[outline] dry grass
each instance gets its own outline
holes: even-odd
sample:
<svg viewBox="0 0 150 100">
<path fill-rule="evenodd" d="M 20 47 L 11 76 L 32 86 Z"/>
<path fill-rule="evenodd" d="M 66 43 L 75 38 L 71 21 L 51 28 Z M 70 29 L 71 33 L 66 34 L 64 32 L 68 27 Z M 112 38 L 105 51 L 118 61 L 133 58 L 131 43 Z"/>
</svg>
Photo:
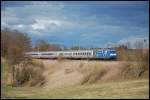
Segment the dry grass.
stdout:
<svg viewBox="0 0 150 100">
<path fill-rule="evenodd" d="M 88 83 L 86 84 L 94 83 L 98 80 L 105 74 L 106 74 L 106 72 L 107 70 L 102 66 L 96 64 L 92 66 L 90 66 L 88 67 L 87 65 L 87 69 L 82 71 L 84 71 L 84 77 L 81 83 L 81 84 L 85 84 Z"/>
<path fill-rule="evenodd" d="M 148 67 L 149 65 L 142 63 L 144 62 L 139 62 L 113 61 L 98 61 L 74 60 L 65 60 L 61 62 L 60 62 L 56 60 L 42 60 L 42 61 L 44 64 L 46 71 L 45 69 L 44 75 L 46 79 L 46 84 L 43 85 L 49 88 L 55 88 L 71 86 L 85 84 L 101 83 L 106 82 L 122 80 L 134 79 L 147 78 L 148 78 Z"/>
<path fill-rule="evenodd" d="M 2 62 L 3 68 L 4 68 L 6 69 L 2 71 L 5 71 L 3 72 L 4 74 L 2 80 L 4 80 L 5 83 L 3 84 L 6 84 L 14 86 L 23 86 L 25 85 L 34 86 L 38 84 L 41 85 L 44 80 L 44 76 L 43 78 L 42 74 L 44 70 L 44 64 L 43 66 L 42 62 L 32 61 L 32 60 L 30 61 L 24 61 L 20 63 L 15 65 L 11 65 L 6 62 L 7 61 L 3 62 L 5 61 Z"/>
<path fill-rule="evenodd" d="M 145 80 L 134 80 L 130 81 L 114 82 L 98 84 L 86 85 L 69 87 L 53 89 L 47 89 L 39 87 L 30 87 L 32 88 L 26 87 L 2 87 L 2 91 L 1 98 L 13 98 L 38 99 L 42 98 L 43 99 L 148 99 L 149 97 L 149 81 L 144 79 Z"/>
<path fill-rule="evenodd" d="M 125 49 L 121 48 L 123 49 L 118 49 L 117 51 L 118 55 L 117 60 L 122 61 L 149 61 L 149 49 Z"/>
<path fill-rule="evenodd" d="M 24 85 L 32 86 L 36 86 L 34 85 L 41 86 L 39 85 L 49 88 L 55 88 L 71 86 L 87 84 L 100 83 L 114 81 L 122 80 L 135 79 L 148 78 L 149 70 L 149 65 L 147 62 L 143 62 L 139 61 L 140 62 L 112 61 L 96 61 L 76 60 L 64 60 L 60 62 L 61 61 L 53 60 L 32 60 L 34 61 L 26 62 L 26 63 L 15 66 L 16 67 L 16 71 L 15 71 L 17 83 L 15 83 L 16 85 L 21 84 L 21 86 L 26 86 Z M 11 76 L 13 75 L 9 75 L 10 73 L 7 75 Z M 9 83 L 11 82 L 10 80 Z"/>
<path fill-rule="evenodd" d="M 148 78 L 148 73 L 147 73 L 149 70 L 149 64 L 146 63 L 148 62 L 139 62 L 135 63 L 126 63 L 122 64 L 124 65 L 121 70 L 121 75 L 123 79 L 132 79 L 135 78 L 133 79 L 138 78 Z"/>
<path fill-rule="evenodd" d="M 21 74 L 18 73 L 18 77 L 22 78 L 21 79 L 20 81 L 24 81 L 22 77 L 30 77 L 29 81 L 25 82 L 22 86 L 24 85 L 25 87 L 3 87 L 2 92 L 2 96 L 5 97 L 14 97 L 37 98 L 109 98 L 148 98 L 148 81 L 147 81 L 149 70 L 149 65 L 147 62 L 141 61 L 106 61 L 97 61 L 75 60 L 64 60 L 60 62 L 61 61 L 53 60 L 34 60 L 32 61 L 22 65 Z M 28 87 L 25 86 L 37 86 L 37 87 L 28 88 Z M 136 79 L 138 81 L 130 81 Z M 38 87 L 41 85 L 42 85 L 42 87 Z M 143 80 L 143 78 L 145 79 L 147 80 Z M 31 66 L 26 66 L 29 65 Z M 28 75 L 30 76 L 25 76 Z"/>
</svg>

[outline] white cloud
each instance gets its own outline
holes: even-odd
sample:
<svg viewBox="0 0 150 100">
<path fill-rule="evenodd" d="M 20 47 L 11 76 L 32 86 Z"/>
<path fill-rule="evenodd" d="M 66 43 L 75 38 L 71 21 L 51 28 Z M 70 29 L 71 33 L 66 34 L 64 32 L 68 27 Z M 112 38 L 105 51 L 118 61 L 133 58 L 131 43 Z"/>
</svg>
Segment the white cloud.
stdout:
<svg viewBox="0 0 150 100">
<path fill-rule="evenodd" d="M 20 24 L 16 27 L 21 28 L 25 27 L 23 26 L 25 25 Z"/>
<path fill-rule="evenodd" d="M 24 5 L 22 8 L 21 6 L 7 7 L 6 8 L 2 13 L 1 17 L 2 23 L 0 24 L 4 27 L 8 27 L 32 34 L 45 37 L 47 36 L 51 36 L 69 38 L 74 38 L 78 41 L 79 39 L 85 41 L 90 40 L 95 42 L 103 40 L 107 41 L 108 37 L 117 36 L 115 37 L 129 36 L 131 33 L 136 34 L 144 33 L 146 28 L 136 26 L 134 22 L 124 18 L 122 18 L 126 20 L 119 19 L 119 13 L 115 18 L 115 16 L 110 14 L 109 15 L 109 10 L 106 9 L 108 13 L 103 12 L 103 7 L 102 8 L 102 10 L 100 9 L 95 9 L 93 5 L 91 7 L 91 2 L 87 4 L 77 3 L 70 3 L 71 5 L 70 7 L 69 3 L 59 2 L 38 1 L 34 2 L 34 1 L 30 4 L 28 5 Z M 106 6 L 104 5 L 99 5 L 96 1 L 94 4 L 98 4 L 97 6 L 102 7 L 100 6 Z M 99 11 L 103 13 L 102 14 L 97 12 Z M 113 6 L 116 7 L 115 3 Z M 126 7 L 126 5 L 123 6 Z"/>
<path fill-rule="evenodd" d="M 37 18 L 36 23 L 32 24 L 31 27 L 35 30 L 40 29 L 45 30 L 50 27 L 51 28 L 58 26 L 58 27 L 62 25 L 62 21 L 56 20 L 46 20 L 42 19 L 38 19 Z"/>
<path fill-rule="evenodd" d="M 40 32 L 43 35 L 52 31 L 65 30 L 71 28 L 73 26 L 69 20 L 65 20 L 68 19 L 65 17 L 66 15 L 61 14 L 62 10 L 64 6 L 62 3 L 48 2 L 44 1 L 46 2 L 41 1 L 43 2 L 38 1 L 40 2 L 31 2 L 31 5 L 26 5 L 23 7 L 18 6 L 12 7 L 7 7 L 6 10 L 2 11 L 2 16 L 1 14 L 2 20 L 2 27 L 8 27 L 13 29 L 17 29 L 21 31 L 25 31 L 29 33 L 35 32 L 33 34 L 37 32 L 37 36 Z"/>
</svg>

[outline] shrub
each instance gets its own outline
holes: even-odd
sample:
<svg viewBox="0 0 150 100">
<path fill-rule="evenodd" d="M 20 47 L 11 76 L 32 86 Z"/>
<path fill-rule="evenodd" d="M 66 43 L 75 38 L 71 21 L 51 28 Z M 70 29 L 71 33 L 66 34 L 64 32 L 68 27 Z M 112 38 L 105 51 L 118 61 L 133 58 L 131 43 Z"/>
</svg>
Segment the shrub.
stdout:
<svg viewBox="0 0 150 100">
<path fill-rule="evenodd" d="M 11 30 L 6 28 L 7 29 L 2 29 L 1 32 L 1 55 L 6 58 L 8 59 L 9 63 L 13 64 L 17 64 L 21 62 L 21 61 L 25 59 L 24 54 L 26 52 L 30 50 L 31 48 L 31 44 L 30 37 L 27 37 L 29 36 L 25 33 L 20 32 L 15 30 Z"/>
<path fill-rule="evenodd" d="M 57 59 L 59 61 L 57 62 L 62 62 L 64 59 L 62 55 L 59 55 Z"/>
<path fill-rule="evenodd" d="M 145 72 L 149 70 L 149 64 L 145 62 L 141 62 L 134 64 L 128 63 L 124 63 L 123 66 L 121 70 L 121 77 L 124 79 L 134 79 L 132 78 L 136 79 L 135 78 L 147 77 L 149 76 L 144 75 Z"/>
<path fill-rule="evenodd" d="M 16 65 L 15 64 L 12 68 L 14 69 L 12 70 L 13 76 L 13 81 L 12 86 L 21 86 L 25 84 L 29 83 L 30 86 L 33 86 L 38 84 L 42 84 L 42 83 L 44 80 L 44 78 L 42 74 L 44 69 L 42 68 L 44 68 L 42 63 L 40 62 L 35 62 L 33 61 L 29 62 L 25 61 L 20 63 Z"/>
<path fill-rule="evenodd" d="M 117 49 L 118 56 L 117 59 L 121 61 L 123 60 L 124 61 L 149 61 L 149 53 L 148 49 Z"/>
<path fill-rule="evenodd" d="M 88 83 L 87 84 L 93 83 L 97 81 L 99 79 L 106 73 L 106 69 L 102 68 L 104 67 L 99 66 L 95 66 L 97 65 L 93 66 L 90 68 L 88 68 L 87 72 L 84 73 L 86 73 L 84 78 L 81 83 L 82 84 Z"/>
</svg>

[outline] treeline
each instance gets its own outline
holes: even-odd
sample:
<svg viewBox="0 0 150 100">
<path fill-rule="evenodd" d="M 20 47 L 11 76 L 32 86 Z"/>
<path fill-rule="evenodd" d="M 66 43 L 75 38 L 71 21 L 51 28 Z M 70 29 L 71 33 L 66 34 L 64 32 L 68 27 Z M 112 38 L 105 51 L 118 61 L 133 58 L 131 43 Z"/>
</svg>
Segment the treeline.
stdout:
<svg viewBox="0 0 150 100">
<path fill-rule="evenodd" d="M 16 30 L 12 30 L 7 28 L 5 28 L 1 30 L 1 56 L 5 58 L 9 63 L 14 64 L 20 63 L 21 61 L 26 60 L 25 56 L 25 52 L 34 51 L 44 51 L 61 50 L 60 46 L 59 45 L 47 43 L 46 41 L 42 40 L 38 40 L 36 44 L 34 45 L 36 46 L 32 46 L 31 43 L 31 39 L 27 34 Z"/>
<path fill-rule="evenodd" d="M 24 56 L 24 52 L 30 51 L 31 49 L 31 40 L 26 33 L 23 33 L 16 30 L 11 30 L 7 28 L 6 28 L 2 30 L 1 31 L 1 56 L 5 58 L 11 63 L 15 64 L 20 62 L 21 61 L 25 59 Z"/>
<path fill-rule="evenodd" d="M 47 43 L 46 41 L 42 40 L 38 40 L 34 47 L 33 46 L 32 51 L 55 51 L 62 50 L 59 45 Z"/>
<path fill-rule="evenodd" d="M 129 49 L 126 47 L 121 46 L 114 49 L 118 50 L 117 51 L 118 57 L 117 55 L 117 60 L 124 61 L 144 61 L 149 62 L 149 49 Z"/>
</svg>

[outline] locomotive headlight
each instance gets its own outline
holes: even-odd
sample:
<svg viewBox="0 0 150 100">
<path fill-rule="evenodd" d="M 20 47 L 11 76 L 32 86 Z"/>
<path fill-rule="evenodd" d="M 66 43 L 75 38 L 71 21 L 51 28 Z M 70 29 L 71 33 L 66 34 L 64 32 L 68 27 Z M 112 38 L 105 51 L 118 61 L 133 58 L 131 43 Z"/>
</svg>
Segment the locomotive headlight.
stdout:
<svg viewBox="0 0 150 100">
<path fill-rule="evenodd" d="M 110 54 L 110 56 L 116 56 L 116 54 Z"/>
</svg>

